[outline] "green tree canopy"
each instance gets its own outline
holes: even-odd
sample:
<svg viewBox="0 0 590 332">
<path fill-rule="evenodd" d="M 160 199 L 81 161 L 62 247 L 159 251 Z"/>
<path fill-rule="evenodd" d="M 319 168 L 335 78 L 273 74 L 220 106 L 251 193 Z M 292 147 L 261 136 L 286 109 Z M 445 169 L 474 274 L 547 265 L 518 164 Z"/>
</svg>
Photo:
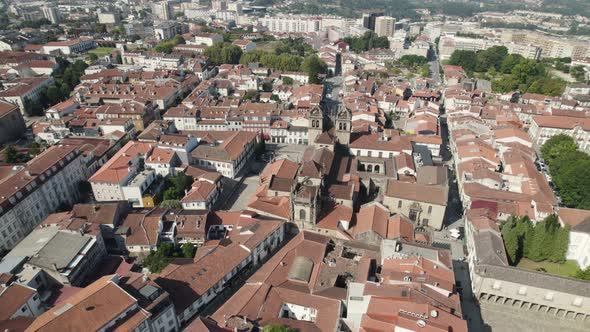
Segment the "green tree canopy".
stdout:
<svg viewBox="0 0 590 332">
<path fill-rule="evenodd" d="M 163 195 L 163 201 L 177 201 L 183 198 L 185 194 L 185 190 L 190 189 L 193 182 L 193 178 L 180 172 L 177 176 L 170 176 L 166 179 L 165 188 Z"/>
<path fill-rule="evenodd" d="M 306 58 L 303 62 L 301 66 L 301 70 L 309 74 L 309 83 L 316 84 L 320 83 L 320 79 L 318 77 L 319 74 L 325 74 L 327 71 L 327 64 L 316 55 L 311 55 Z"/>
<path fill-rule="evenodd" d="M 590 266 L 583 270 L 581 269 L 578 270 L 574 276 L 575 278 L 583 280 L 590 281 Z"/>
<path fill-rule="evenodd" d="M 547 69 L 547 64 L 530 59 L 526 59 L 519 55 L 513 54 L 508 54 L 507 48 L 502 46 L 496 46 L 476 52 L 467 50 L 456 50 L 450 55 L 449 64 L 462 66 L 468 73 L 478 72 L 479 73 L 487 73 L 493 79 L 492 84 L 493 90 L 497 92 L 506 92 L 518 89 L 523 93 L 529 92 L 554 96 L 561 95 L 565 88 L 565 81 L 559 78 L 552 77 Z"/>
<path fill-rule="evenodd" d="M 551 215 L 546 218 L 535 225 L 534 226 L 528 217 L 512 217 L 500 226 L 507 256 L 511 265 L 517 265 L 521 258 L 525 257 L 535 261 L 541 261 L 546 260 L 560 263 L 565 262 L 565 258 L 569 241 L 569 227 L 561 227 L 559 223 L 556 215 Z"/>
<path fill-rule="evenodd" d="M 296 330 L 292 328 L 283 325 L 275 324 L 271 324 L 273 325 L 268 325 L 263 328 L 262 331 L 263 332 L 295 332 Z"/>
<path fill-rule="evenodd" d="M 19 162 L 20 158 L 18 153 L 14 146 L 13 145 L 9 145 L 4 151 L 4 161 L 7 163 L 15 163 Z"/>
<path fill-rule="evenodd" d="M 421 66 L 428 63 L 428 59 L 426 57 L 417 55 L 405 55 L 400 58 L 400 62 L 407 67 L 411 67 L 416 66 L 416 65 Z"/>
<path fill-rule="evenodd" d="M 570 136 L 564 134 L 560 134 L 552 137 L 541 147 L 541 154 L 547 163 L 551 163 L 565 153 L 576 151 L 578 148 L 577 144 L 574 141 Z"/>
<path fill-rule="evenodd" d="M 227 64 L 236 64 L 240 63 L 240 59 L 242 55 L 242 51 L 240 47 L 225 42 L 223 43 L 217 43 L 209 47 L 204 51 L 204 55 L 208 56 L 211 62 L 216 65 Z"/>
<path fill-rule="evenodd" d="M 182 209 L 182 205 L 180 201 L 178 200 L 173 199 L 171 200 L 166 200 L 162 201 L 159 205 L 160 208 L 177 209 Z"/>
<path fill-rule="evenodd" d="M 590 156 L 583 152 L 577 149 L 577 145 L 573 139 L 566 135 L 556 135 L 547 141 L 541 148 L 541 154 L 549 167 L 554 183 L 557 187 L 560 195 L 564 204 L 569 207 L 583 209 L 590 209 Z"/>
<path fill-rule="evenodd" d="M 347 37 L 342 40 L 348 44 L 349 44 L 351 50 L 358 53 L 370 50 L 379 48 L 384 49 L 388 49 L 390 45 L 388 38 L 384 36 L 380 37 L 372 31 L 367 31 L 363 36 L 359 37 Z"/>
<path fill-rule="evenodd" d="M 181 250 L 184 258 L 193 258 L 195 254 L 196 250 L 196 247 L 193 245 L 189 243 L 185 243 L 181 245 Z"/>
</svg>

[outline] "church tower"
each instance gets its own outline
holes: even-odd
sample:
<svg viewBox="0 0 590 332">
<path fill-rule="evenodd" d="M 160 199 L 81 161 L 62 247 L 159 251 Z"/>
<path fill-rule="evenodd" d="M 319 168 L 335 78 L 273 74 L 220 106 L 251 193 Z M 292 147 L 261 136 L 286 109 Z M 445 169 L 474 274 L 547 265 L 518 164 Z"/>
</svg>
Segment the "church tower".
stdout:
<svg viewBox="0 0 590 332">
<path fill-rule="evenodd" d="M 340 144 L 344 145 L 348 145 L 350 142 L 350 138 L 352 127 L 352 115 L 350 110 L 346 108 L 340 108 L 338 111 L 335 123 L 336 136 Z"/>
<path fill-rule="evenodd" d="M 309 119 L 308 132 L 308 144 L 311 145 L 315 142 L 316 138 L 322 134 L 323 130 L 323 112 L 320 107 L 316 106 L 311 110 Z"/>
</svg>

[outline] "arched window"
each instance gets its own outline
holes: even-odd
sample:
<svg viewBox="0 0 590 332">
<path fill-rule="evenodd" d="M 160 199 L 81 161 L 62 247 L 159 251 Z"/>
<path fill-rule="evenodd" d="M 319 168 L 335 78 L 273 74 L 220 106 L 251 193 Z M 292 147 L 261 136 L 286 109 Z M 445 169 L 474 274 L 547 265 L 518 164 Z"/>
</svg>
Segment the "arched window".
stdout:
<svg viewBox="0 0 590 332">
<path fill-rule="evenodd" d="M 339 126 L 339 130 L 342 130 L 343 129 L 343 125 L 340 121 Z"/>
<path fill-rule="evenodd" d="M 299 212 L 299 219 L 301 220 L 305 220 L 306 218 L 306 211 L 303 209 L 302 208 Z"/>
<path fill-rule="evenodd" d="M 375 165 L 374 170 L 375 173 L 379 173 L 380 171 L 380 166 L 379 165 Z"/>
<path fill-rule="evenodd" d="M 371 164 L 367 165 L 367 170 L 368 172 L 372 172 L 373 170 L 373 165 L 369 165 Z"/>
</svg>

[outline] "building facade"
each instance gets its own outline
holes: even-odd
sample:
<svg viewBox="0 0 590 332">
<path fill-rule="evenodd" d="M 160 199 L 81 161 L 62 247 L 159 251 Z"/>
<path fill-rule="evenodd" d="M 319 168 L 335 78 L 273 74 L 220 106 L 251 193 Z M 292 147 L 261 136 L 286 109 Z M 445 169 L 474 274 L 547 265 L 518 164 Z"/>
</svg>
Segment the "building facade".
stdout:
<svg viewBox="0 0 590 332">
<path fill-rule="evenodd" d="M 23 166 L 15 166 L 14 173 L 4 180 L 0 185 L 2 196 L 0 200 L 0 248 L 11 249 L 50 214 L 56 211 L 62 205 L 72 205 L 77 202 L 79 195 L 79 182 L 86 180 L 85 167 L 82 156 L 78 148 L 74 146 L 63 145 L 51 147 Z"/>
</svg>

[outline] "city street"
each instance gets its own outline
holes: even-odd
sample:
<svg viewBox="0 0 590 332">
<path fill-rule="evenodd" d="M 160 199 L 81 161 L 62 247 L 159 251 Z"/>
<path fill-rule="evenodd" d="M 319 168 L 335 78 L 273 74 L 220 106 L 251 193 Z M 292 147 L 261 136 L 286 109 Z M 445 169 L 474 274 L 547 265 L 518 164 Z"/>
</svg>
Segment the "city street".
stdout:
<svg viewBox="0 0 590 332">
<path fill-rule="evenodd" d="M 433 50 L 431 53 L 431 58 L 429 62 L 431 75 L 435 87 L 439 86 L 442 82 L 440 74 L 440 65 L 435 45 L 433 45 Z"/>
<path fill-rule="evenodd" d="M 336 76 L 330 78 L 326 80 L 326 90 L 325 94 L 326 96 L 330 95 L 330 98 L 326 97 L 324 99 L 324 109 L 328 111 L 328 115 L 332 120 L 335 116 L 337 111 L 340 104 L 340 94 L 342 89 L 343 77 L 341 76 Z"/>
</svg>

